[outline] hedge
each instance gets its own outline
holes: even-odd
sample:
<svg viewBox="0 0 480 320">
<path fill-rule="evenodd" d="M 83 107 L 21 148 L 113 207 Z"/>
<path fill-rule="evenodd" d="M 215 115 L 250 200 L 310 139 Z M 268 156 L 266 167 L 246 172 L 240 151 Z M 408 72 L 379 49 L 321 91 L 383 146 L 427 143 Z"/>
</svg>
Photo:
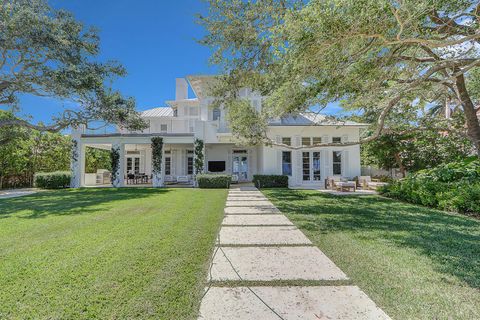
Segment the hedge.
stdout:
<svg viewBox="0 0 480 320">
<path fill-rule="evenodd" d="M 196 177 L 199 189 L 200 188 L 229 188 L 232 179 L 230 175 L 212 174 L 201 174 Z"/>
<path fill-rule="evenodd" d="M 34 185 L 39 188 L 50 189 L 66 188 L 69 187 L 71 178 L 71 173 L 67 171 L 56 171 L 58 172 L 53 172 L 39 173 L 35 174 L 34 179 Z"/>
<path fill-rule="evenodd" d="M 253 181 L 254 185 L 258 188 L 275 188 L 288 187 L 288 176 L 282 175 L 254 175 L 253 177 Z"/>
<path fill-rule="evenodd" d="M 464 161 L 451 163 L 439 166 L 433 169 L 422 170 L 406 178 L 392 182 L 389 186 L 379 189 L 380 193 L 389 197 L 444 210 L 477 215 L 480 214 L 480 160 L 476 159 L 468 159 Z"/>
</svg>

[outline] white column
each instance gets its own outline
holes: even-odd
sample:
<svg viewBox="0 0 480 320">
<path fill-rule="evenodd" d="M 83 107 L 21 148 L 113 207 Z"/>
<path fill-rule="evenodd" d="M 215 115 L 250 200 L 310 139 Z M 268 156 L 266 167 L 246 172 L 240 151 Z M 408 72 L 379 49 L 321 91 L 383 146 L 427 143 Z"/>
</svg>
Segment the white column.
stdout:
<svg viewBox="0 0 480 320">
<path fill-rule="evenodd" d="M 162 159 L 161 168 L 161 172 L 157 172 L 154 167 L 153 160 L 155 157 L 155 155 L 153 155 L 153 149 L 152 152 L 152 186 L 155 187 L 163 187 L 164 185 L 164 180 L 165 160 L 165 145 L 164 143 L 162 150 L 162 156 L 161 154 Z"/>
<path fill-rule="evenodd" d="M 82 171 L 84 171 L 81 167 L 82 159 L 85 155 L 84 154 L 85 148 L 82 148 L 82 143 L 79 137 L 72 135 L 72 142 L 71 159 L 71 163 L 70 167 L 71 171 L 71 177 L 70 188 L 78 188 L 82 186 Z M 83 155 L 82 153 L 83 150 Z"/>
<path fill-rule="evenodd" d="M 124 187 L 125 164 L 125 144 L 118 141 L 117 141 L 112 144 L 112 149 L 117 151 L 119 155 L 119 161 L 117 171 L 115 174 L 116 177 L 112 182 L 113 187 Z"/>
</svg>

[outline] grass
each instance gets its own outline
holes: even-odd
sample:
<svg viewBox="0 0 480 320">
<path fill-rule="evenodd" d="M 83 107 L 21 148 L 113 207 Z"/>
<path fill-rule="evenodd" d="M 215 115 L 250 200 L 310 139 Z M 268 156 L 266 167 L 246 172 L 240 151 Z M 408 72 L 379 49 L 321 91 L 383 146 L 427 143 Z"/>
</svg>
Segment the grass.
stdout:
<svg viewBox="0 0 480 320">
<path fill-rule="evenodd" d="M 377 196 L 334 196 L 311 190 L 266 189 L 261 191 L 284 213 L 329 257 L 388 314 L 395 319 L 480 319 L 480 220 L 396 201 Z"/>
<path fill-rule="evenodd" d="M 196 318 L 202 293 L 205 285 L 209 259 L 212 252 L 217 231 L 220 225 L 227 193 L 225 190 L 175 189 L 87 189 L 44 192 L 24 197 L 0 200 L 0 319 L 192 319 Z"/>
</svg>

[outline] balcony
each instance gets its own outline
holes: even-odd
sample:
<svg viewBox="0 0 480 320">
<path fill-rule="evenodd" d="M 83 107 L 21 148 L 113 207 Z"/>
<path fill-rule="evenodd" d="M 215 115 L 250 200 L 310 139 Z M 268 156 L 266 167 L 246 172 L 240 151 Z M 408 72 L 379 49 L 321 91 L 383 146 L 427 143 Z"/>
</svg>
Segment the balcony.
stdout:
<svg viewBox="0 0 480 320">
<path fill-rule="evenodd" d="M 72 133 L 86 135 L 123 135 L 146 134 L 193 134 L 195 129 L 195 120 L 191 119 L 160 119 L 162 120 L 151 121 L 147 121 L 148 127 L 141 131 L 132 131 L 112 125 L 106 125 L 101 123 L 89 124 L 89 128 L 82 126 L 72 129 Z"/>
</svg>

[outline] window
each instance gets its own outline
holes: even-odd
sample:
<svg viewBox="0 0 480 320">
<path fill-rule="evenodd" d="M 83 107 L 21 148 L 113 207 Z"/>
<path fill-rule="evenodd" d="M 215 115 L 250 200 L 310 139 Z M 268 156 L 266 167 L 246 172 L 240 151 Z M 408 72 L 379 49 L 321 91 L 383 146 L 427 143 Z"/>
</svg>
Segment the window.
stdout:
<svg viewBox="0 0 480 320">
<path fill-rule="evenodd" d="M 291 144 L 291 138 L 289 137 L 282 137 L 282 144 L 284 144 L 290 146 Z"/>
<path fill-rule="evenodd" d="M 312 144 L 314 145 L 323 143 L 322 142 L 322 138 L 320 137 L 313 137 L 312 140 Z"/>
<path fill-rule="evenodd" d="M 310 179 L 310 152 L 302 152 L 302 166 L 303 180 L 305 181 L 309 181 Z"/>
<path fill-rule="evenodd" d="M 173 115 L 174 117 L 178 117 L 178 109 L 176 108 L 174 109 L 173 110 Z"/>
<path fill-rule="evenodd" d="M 192 175 L 193 173 L 193 157 L 188 157 L 187 160 L 187 175 Z"/>
<path fill-rule="evenodd" d="M 168 130 L 168 125 L 166 124 L 161 124 L 160 127 L 160 131 L 163 132 L 167 132 Z"/>
<path fill-rule="evenodd" d="M 341 143 L 342 142 L 341 139 L 342 141 L 341 137 L 333 137 L 332 140 L 333 143 Z"/>
<path fill-rule="evenodd" d="M 137 174 L 140 173 L 140 158 L 138 157 L 127 157 L 127 173 L 133 173 Z"/>
<path fill-rule="evenodd" d="M 333 174 L 336 175 L 340 175 L 342 174 L 341 170 L 342 164 L 341 166 L 342 156 L 342 152 L 340 151 L 334 151 L 333 154 Z"/>
<path fill-rule="evenodd" d="M 165 157 L 165 175 L 171 175 L 171 157 Z"/>
<path fill-rule="evenodd" d="M 302 137 L 302 146 L 310 146 L 310 144 L 311 146 L 310 137 Z"/>
<path fill-rule="evenodd" d="M 320 180 L 321 180 L 320 161 L 320 152 L 312 152 L 312 166 L 313 180 L 319 181 Z"/>
<path fill-rule="evenodd" d="M 212 120 L 215 121 L 220 120 L 221 114 L 221 110 L 218 108 L 214 108 L 212 111 Z"/>
<path fill-rule="evenodd" d="M 291 155 L 291 151 L 283 151 L 282 154 L 282 175 L 286 175 L 291 176 L 292 174 L 292 166 Z"/>
<path fill-rule="evenodd" d="M 224 172 L 226 167 L 226 162 L 224 161 L 208 161 L 208 171 L 211 172 Z"/>
</svg>

